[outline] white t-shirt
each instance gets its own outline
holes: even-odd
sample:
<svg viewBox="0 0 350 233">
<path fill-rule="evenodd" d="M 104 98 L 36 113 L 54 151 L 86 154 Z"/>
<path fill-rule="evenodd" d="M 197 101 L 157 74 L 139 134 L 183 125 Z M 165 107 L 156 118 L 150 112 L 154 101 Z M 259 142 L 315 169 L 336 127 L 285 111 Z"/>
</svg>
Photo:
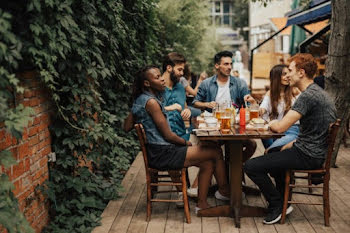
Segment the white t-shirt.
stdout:
<svg viewBox="0 0 350 233">
<path fill-rule="evenodd" d="M 223 85 L 221 86 L 218 82 L 218 91 L 215 100 L 215 102 L 219 103 L 219 104 L 227 102 L 227 103 L 231 103 L 231 99 L 229 87 L 230 82 L 229 78 L 226 83 Z"/>
<path fill-rule="evenodd" d="M 274 120 L 274 119 L 270 119 L 270 113 L 272 112 L 272 108 L 270 96 L 269 94 L 265 95 L 263 100 L 261 104 L 260 103 L 260 108 L 262 108 L 266 109 L 266 111 L 264 115 L 261 117 L 265 120 L 269 122 L 270 120 Z M 277 107 L 277 109 L 278 115 L 276 119 L 279 120 L 280 120 L 283 118 L 284 114 L 285 106 L 286 108 L 285 103 L 283 99 L 281 99 L 278 104 Z M 295 101 L 299 96 L 299 95 L 293 98 L 292 99 L 292 105 L 293 105 Z M 300 122 L 298 121 L 294 124 L 300 124 Z"/>
</svg>

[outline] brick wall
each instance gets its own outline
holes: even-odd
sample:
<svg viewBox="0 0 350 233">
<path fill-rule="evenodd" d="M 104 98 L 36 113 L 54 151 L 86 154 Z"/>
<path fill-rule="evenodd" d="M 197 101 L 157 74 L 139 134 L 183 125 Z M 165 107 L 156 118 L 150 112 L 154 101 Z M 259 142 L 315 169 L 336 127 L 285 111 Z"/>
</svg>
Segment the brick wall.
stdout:
<svg viewBox="0 0 350 233">
<path fill-rule="evenodd" d="M 24 95 L 16 95 L 16 101 L 23 104 L 25 106 L 29 106 L 33 108 L 35 112 L 33 119 L 24 130 L 22 139 L 18 141 L 9 134 L 5 132 L 3 123 L 0 123 L 0 150 L 9 149 L 17 160 L 17 164 L 6 170 L 0 167 L 0 173 L 4 172 L 8 174 L 15 187 L 13 192 L 19 202 L 20 209 L 36 232 L 40 232 L 49 220 L 48 212 L 49 208 L 48 202 L 36 187 L 48 179 L 48 160 L 47 156 L 51 151 L 51 139 L 48 127 L 50 123 L 50 114 L 52 111 L 52 105 L 50 101 L 50 97 L 47 91 L 39 81 L 34 72 L 25 72 L 18 75 L 25 90 Z"/>
</svg>

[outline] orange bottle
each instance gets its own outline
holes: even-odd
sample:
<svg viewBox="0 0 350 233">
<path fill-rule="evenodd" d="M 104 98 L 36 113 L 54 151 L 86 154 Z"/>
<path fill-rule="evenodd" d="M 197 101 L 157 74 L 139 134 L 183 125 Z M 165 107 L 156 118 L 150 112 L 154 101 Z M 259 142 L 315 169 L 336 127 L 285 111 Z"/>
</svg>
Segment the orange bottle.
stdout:
<svg viewBox="0 0 350 233">
<path fill-rule="evenodd" d="M 244 105 L 242 105 L 239 112 L 240 116 L 240 124 L 241 126 L 245 126 L 246 124 L 245 108 L 242 106 Z"/>
</svg>

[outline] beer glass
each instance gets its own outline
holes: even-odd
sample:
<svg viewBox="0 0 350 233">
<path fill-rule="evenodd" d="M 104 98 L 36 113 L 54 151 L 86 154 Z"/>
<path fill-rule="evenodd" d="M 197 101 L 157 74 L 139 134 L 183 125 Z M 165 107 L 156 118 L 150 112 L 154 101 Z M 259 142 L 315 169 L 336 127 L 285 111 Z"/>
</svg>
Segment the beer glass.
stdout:
<svg viewBox="0 0 350 233">
<path fill-rule="evenodd" d="M 254 104 L 250 106 L 250 120 L 252 120 L 254 118 L 259 118 L 259 106 L 258 104 Z"/>
</svg>

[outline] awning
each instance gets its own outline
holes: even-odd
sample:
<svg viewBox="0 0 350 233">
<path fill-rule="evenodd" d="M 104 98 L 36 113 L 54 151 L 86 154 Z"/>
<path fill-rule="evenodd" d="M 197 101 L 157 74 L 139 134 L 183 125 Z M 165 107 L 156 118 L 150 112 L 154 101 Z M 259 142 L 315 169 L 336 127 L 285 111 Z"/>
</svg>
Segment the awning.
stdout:
<svg viewBox="0 0 350 233">
<path fill-rule="evenodd" d="M 304 25 L 323 20 L 331 17 L 331 0 L 314 0 L 310 3 L 309 7 L 305 9 L 299 8 L 286 13 L 286 15 L 288 19 L 286 26 L 295 25 Z"/>
</svg>

